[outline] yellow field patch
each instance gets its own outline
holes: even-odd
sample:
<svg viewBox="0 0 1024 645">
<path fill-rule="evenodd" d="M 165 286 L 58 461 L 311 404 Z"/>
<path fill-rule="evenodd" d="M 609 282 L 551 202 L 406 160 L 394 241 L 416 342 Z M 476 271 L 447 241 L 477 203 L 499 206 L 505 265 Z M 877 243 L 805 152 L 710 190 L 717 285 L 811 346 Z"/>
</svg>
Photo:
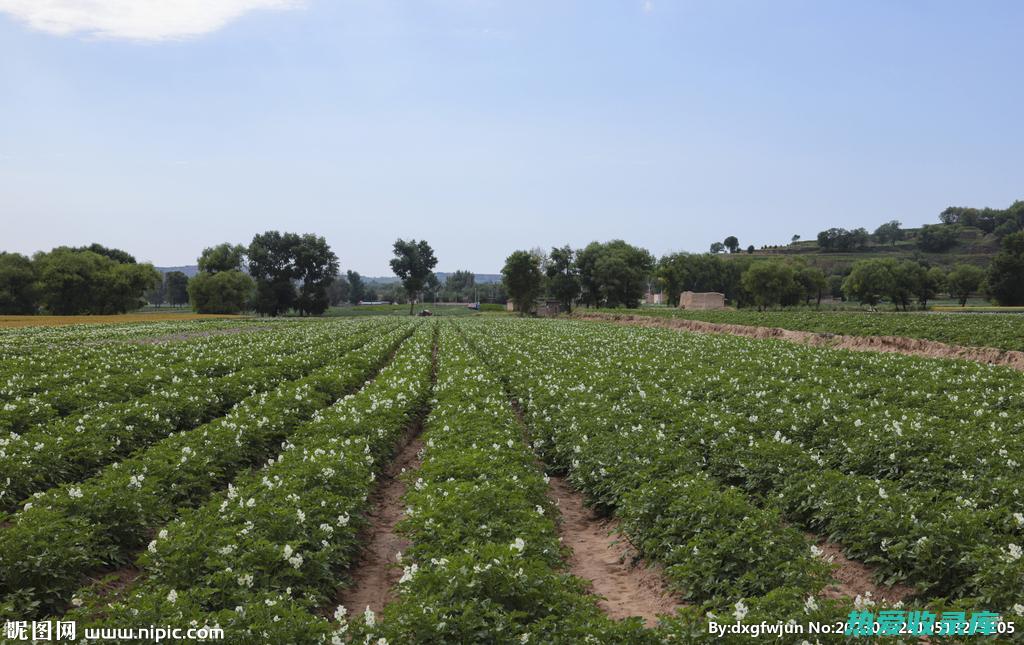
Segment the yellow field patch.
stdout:
<svg viewBox="0 0 1024 645">
<path fill-rule="evenodd" d="M 0 316 L 0 328 L 11 328 L 35 326 L 59 326 L 83 324 L 106 324 L 196 320 L 241 318 L 237 315 L 197 314 L 192 313 L 136 313 L 132 314 L 65 316 L 50 316 L 46 315 L 32 316 L 26 315 L 18 316 L 14 315 Z"/>
</svg>

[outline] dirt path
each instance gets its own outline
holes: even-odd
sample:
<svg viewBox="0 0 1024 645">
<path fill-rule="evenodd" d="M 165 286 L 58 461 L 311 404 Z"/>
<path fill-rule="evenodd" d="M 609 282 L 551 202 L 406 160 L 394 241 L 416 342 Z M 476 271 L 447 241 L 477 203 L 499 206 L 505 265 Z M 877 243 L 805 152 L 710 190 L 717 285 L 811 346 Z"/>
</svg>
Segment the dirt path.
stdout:
<svg viewBox="0 0 1024 645">
<path fill-rule="evenodd" d="M 417 469 L 420 464 L 419 454 L 424 444 L 419 438 L 421 427 L 418 422 L 409 432 L 402 448 L 380 479 L 380 484 L 370 498 L 369 527 L 359 541 L 364 545 L 360 560 L 353 568 L 352 584 L 338 593 L 338 603 L 349 609 L 350 613 L 360 613 L 368 607 L 377 614 L 394 598 L 394 591 L 402 571 L 397 565 L 396 555 L 407 550 L 410 543 L 396 532 L 396 526 L 401 519 L 404 509 L 402 498 L 407 488 L 399 477 L 404 471 Z"/>
<path fill-rule="evenodd" d="M 1024 370 L 1024 352 L 991 348 L 967 347 L 926 340 L 892 336 L 854 336 L 789 330 L 778 328 L 714 323 L 676 318 L 668 319 L 629 314 L 577 313 L 572 317 L 583 320 L 595 320 L 646 327 L 677 329 L 701 333 L 729 334 L 755 338 L 771 338 L 818 347 L 863 351 L 897 353 L 918 357 L 968 360 L 981 363 Z"/>
<path fill-rule="evenodd" d="M 870 595 L 873 600 L 888 605 L 903 601 L 913 595 L 914 589 L 905 585 L 883 586 L 875 583 L 874 568 L 846 557 L 840 545 L 828 541 L 808 532 L 807 537 L 816 543 L 821 552 L 819 557 L 838 566 L 833 574 L 834 582 L 823 590 L 821 595 L 826 598 L 836 599 Z"/>
<path fill-rule="evenodd" d="M 658 614 L 672 614 L 680 604 L 668 592 L 659 569 L 632 564 L 636 557 L 627 544 L 617 538 L 617 523 L 613 520 L 602 520 L 584 505 L 583 497 L 561 477 L 550 476 L 550 494 L 562 514 L 559 529 L 563 543 L 573 550 L 568 563 L 572 574 L 591 583 L 591 592 L 603 597 L 598 604 L 610 617 L 617 620 L 634 616 L 640 616 L 650 628 L 656 624 Z"/>
</svg>

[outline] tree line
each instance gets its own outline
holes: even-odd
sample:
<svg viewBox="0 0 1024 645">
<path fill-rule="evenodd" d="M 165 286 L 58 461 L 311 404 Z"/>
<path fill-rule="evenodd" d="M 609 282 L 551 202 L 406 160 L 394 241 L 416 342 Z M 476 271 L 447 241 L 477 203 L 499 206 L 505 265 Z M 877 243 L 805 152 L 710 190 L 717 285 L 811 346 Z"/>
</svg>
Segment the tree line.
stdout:
<svg viewBox="0 0 1024 645">
<path fill-rule="evenodd" d="M 558 301 L 565 311 L 575 306 L 638 308 L 649 290 L 663 292 L 667 304 L 677 306 L 682 291 L 721 292 L 733 306 L 767 308 L 786 306 L 820 304 L 825 297 L 853 300 L 873 308 L 886 299 L 898 309 L 908 310 L 915 305 L 926 307 L 929 301 L 945 293 L 964 305 L 972 294 L 983 293 L 1002 306 L 1024 305 L 1024 231 L 1004 236 L 1001 249 L 986 269 L 962 262 L 947 269 L 923 260 L 868 259 L 855 262 L 848 273 L 828 275 L 799 257 L 779 258 L 759 258 L 748 255 L 724 258 L 718 254 L 669 253 L 656 261 L 649 251 L 617 239 L 606 243 L 594 242 L 581 249 L 554 247 L 548 252 L 539 249 L 515 251 L 507 257 L 502 272 L 504 288 L 520 312 L 529 312 L 540 297 Z"/>
</svg>

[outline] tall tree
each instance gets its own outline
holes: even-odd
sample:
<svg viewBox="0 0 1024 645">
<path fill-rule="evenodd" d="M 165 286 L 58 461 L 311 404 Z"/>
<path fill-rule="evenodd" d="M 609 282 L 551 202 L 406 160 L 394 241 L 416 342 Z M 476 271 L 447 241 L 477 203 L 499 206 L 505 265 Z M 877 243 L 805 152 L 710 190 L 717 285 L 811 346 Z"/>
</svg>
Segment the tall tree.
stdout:
<svg viewBox="0 0 1024 645">
<path fill-rule="evenodd" d="M 946 288 L 951 296 L 956 298 L 962 307 L 966 305 L 967 301 L 972 294 L 977 292 L 985 281 L 985 271 L 979 267 L 969 264 L 959 263 L 954 265 L 946 277 Z"/>
<path fill-rule="evenodd" d="M 389 262 L 395 275 L 399 277 L 410 300 L 410 315 L 413 314 L 414 302 L 418 293 L 422 290 L 427 279 L 438 262 L 432 249 L 426 241 L 422 240 L 418 242 L 414 239 L 407 241 L 398 238 L 393 246 L 394 258 Z"/>
<path fill-rule="evenodd" d="M 243 245 L 233 245 L 226 243 L 204 249 L 198 261 L 199 271 L 209 273 L 236 270 L 240 271 L 244 270 L 244 261 L 247 250 Z"/>
<path fill-rule="evenodd" d="M 800 293 L 800 287 L 796 280 L 796 274 L 793 268 L 789 263 L 778 261 L 754 262 L 742 275 L 742 284 L 745 290 L 751 295 L 754 302 L 760 310 L 782 304 L 787 300 Z"/>
<path fill-rule="evenodd" d="M 293 233 L 281 233 L 276 230 L 255 235 L 248 248 L 249 272 L 256 282 L 256 311 L 262 315 L 277 316 L 288 311 L 296 303 L 297 295 L 294 282 L 298 275 L 295 260 L 295 250 L 300 242 L 299 236 Z"/>
<path fill-rule="evenodd" d="M 0 314 L 15 315 L 35 314 L 38 307 L 38 296 L 35 267 L 29 258 L 21 254 L 1 252 L 0 257 Z"/>
<path fill-rule="evenodd" d="M 197 313 L 237 314 L 248 309 L 255 293 L 255 284 L 250 276 L 238 270 L 231 270 L 214 273 L 200 272 L 188 281 L 188 293 L 193 308 Z"/>
<path fill-rule="evenodd" d="M 502 270 L 503 282 L 506 291 L 515 304 L 515 309 L 521 313 L 529 313 L 536 298 L 541 294 L 542 280 L 540 261 L 536 254 L 522 250 L 514 252 L 508 257 Z"/>
<path fill-rule="evenodd" d="M 339 272 L 339 261 L 335 253 L 331 250 L 324 237 L 306 234 L 300 237 L 293 246 L 294 262 L 293 278 L 300 281 L 299 295 L 296 301 L 296 307 L 302 315 L 321 315 L 329 305 L 327 290 Z"/>
<path fill-rule="evenodd" d="M 847 297 L 868 305 L 872 307 L 876 306 L 884 296 L 892 293 L 894 286 L 893 267 L 895 263 L 891 260 L 872 259 L 859 261 L 854 264 L 851 273 L 843 282 L 843 291 Z"/>
<path fill-rule="evenodd" d="M 723 242 L 724 246 L 731 253 L 736 253 L 740 250 L 740 245 L 737 236 L 727 236 Z"/>
<path fill-rule="evenodd" d="M 181 271 L 173 271 L 168 273 L 164 276 L 165 298 L 167 303 L 173 306 L 181 306 L 189 302 L 188 289 L 189 277 Z"/>
<path fill-rule="evenodd" d="M 1003 238 L 1001 250 L 992 261 L 988 273 L 988 283 L 991 294 L 1000 305 L 1007 306 L 1017 306 L 1024 305 L 1024 231 L 1010 234 Z"/>
<path fill-rule="evenodd" d="M 721 242 L 713 242 L 710 247 L 710 253 L 715 254 L 720 254 L 724 252 L 726 248 L 725 244 Z"/>
<path fill-rule="evenodd" d="M 548 289 L 552 297 L 558 300 L 566 310 L 570 312 L 575 300 L 579 297 L 581 290 L 579 275 L 575 261 L 575 254 L 571 246 L 567 245 L 562 247 L 553 247 L 543 267 L 547 278 Z"/>
<path fill-rule="evenodd" d="M 366 287 L 365 283 L 359 273 L 350 269 L 347 273 L 347 277 L 350 288 L 348 294 L 349 303 L 354 305 L 365 299 Z"/>
<path fill-rule="evenodd" d="M 828 286 L 827 280 L 823 272 L 819 268 L 808 266 L 802 266 L 796 269 L 794 278 L 799 286 L 806 305 L 810 305 L 811 300 L 815 300 L 816 304 L 820 306 L 821 300 Z"/>
</svg>

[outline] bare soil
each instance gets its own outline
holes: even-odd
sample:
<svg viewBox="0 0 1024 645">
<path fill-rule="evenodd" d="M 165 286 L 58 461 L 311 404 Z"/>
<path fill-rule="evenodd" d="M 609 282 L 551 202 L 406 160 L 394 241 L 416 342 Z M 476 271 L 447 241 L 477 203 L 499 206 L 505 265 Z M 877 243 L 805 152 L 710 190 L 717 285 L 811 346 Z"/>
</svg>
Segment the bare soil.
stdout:
<svg viewBox="0 0 1024 645">
<path fill-rule="evenodd" d="M 192 339 L 214 336 L 225 335 L 231 335 L 243 333 L 256 333 L 264 331 L 266 329 L 254 326 L 246 327 L 234 327 L 193 332 L 186 332 L 134 339 L 128 342 L 139 344 L 160 344 L 174 342 L 180 342 Z"/>
<path fill-rule="evenodd" d="M 589 582 L 592 593 L 601 597 L 598 604 L 609 617 L 618 620 L 635 616 L 642 618 L 648 627 L 656 626 L 658 614 L 673 614 L 680 604 L 668 591 L 660 569 L 656 566 L 644 566 L 627 542 L 618 538 L 618 524 L 613 520 L 600 518 L 584 504 L 583 497 L 561 477 L 551 476 L 549 494 L 561 512 L 560 533 L 563 544 L 571 548 L 572 554 L 568 562 L 572 574 Z"/>
<path fill-rule="evenodd" d="M 404 509 L 402 499 L 407 488 L 399 476 L 405 471 L 417 469 L 420 465 L 419 454 L 424 444 L 419 438 L 421 427 L 418 422 L 409 432 L 399 453 L 386 469 L 369 501 L 371 510 L 368 515 L 369 525 L 359 541 L 364 545 L 359 562 L 352 567 L 352 584 L 339 592 L 337 601 L 352 613 L 362 612 L 368 607 L 377 614 L 395 597 L 395 589 L 402 572 L 396 559 L 397 553 L 406 551 L 411 543 L 396 532 L 396 526 L 401 519 Z"/>
<path fill-rule="evenodd" d="M 914 593 L 914 588 L 899 584 L 891 586 L 878 585 L 875 581 L 874 568 L 846 557 L 840 545 L 830 542 L 812 534 L 806 536 L 817 543 L 822 552 L 820 557 L 838 566 L 833 572 L 834 582 L 824 589 L 821 595 L 825 598 L 836 599 L 870 595 L 873 600 L 888 605 L 908 600 Z"/>
<path fill-rule="evenodd" d="M 958 346 L 934 341 L 894 336 L 855 336 L 787 330 L 781 328 L 712 323 L 685 319 L 664 319 L 632 314 L 608 314 L 596 313 L 576 313 L 572 317 L 585 320 L 597 320 L 637 326 L 677 329 L 701 333 L 715 333 L 736 335 L 754 338 L 772 338 L 817 347 L 863 351 L 896 353 L 918 357 L 969 360 L 975 362 L 1024 370 L 1024 352 L 990 348 Z"/>
</svg>

